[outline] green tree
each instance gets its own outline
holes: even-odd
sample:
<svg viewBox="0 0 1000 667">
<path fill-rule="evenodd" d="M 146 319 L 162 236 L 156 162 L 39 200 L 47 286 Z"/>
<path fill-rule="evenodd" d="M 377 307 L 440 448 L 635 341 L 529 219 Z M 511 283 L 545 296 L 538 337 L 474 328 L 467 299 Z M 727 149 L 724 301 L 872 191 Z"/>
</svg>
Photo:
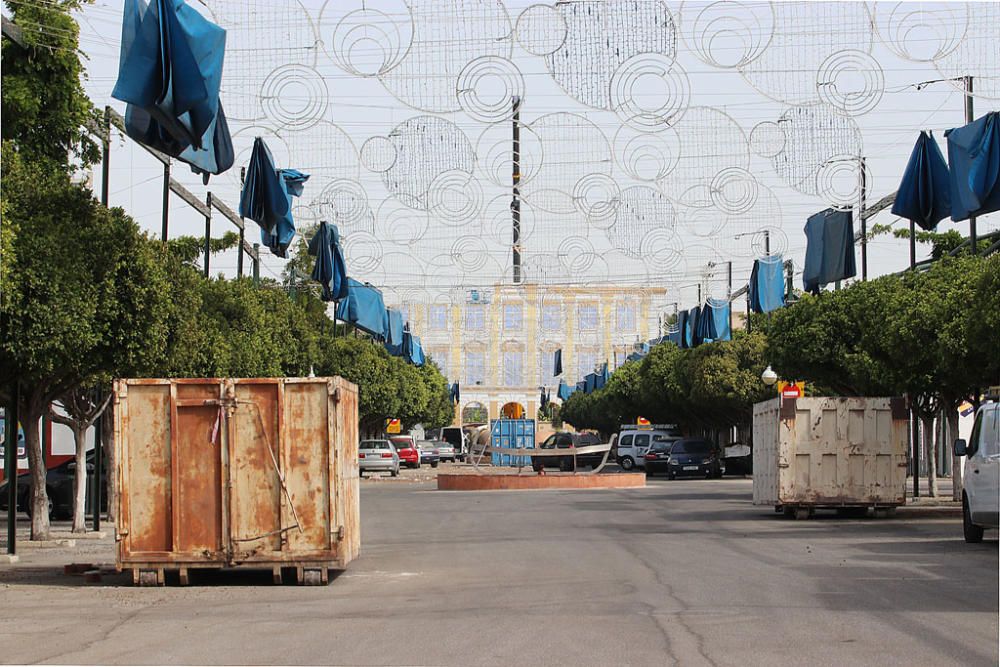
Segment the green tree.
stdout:
<svg viewBox="0 0 1000 667">
<path fill-rule="evenodd" d="M 38 422 L 50 403 L 103 374 L 126 375 L 154 365 L 166 349 L 168 284 L 160 246 L 141 235 L 136 224 L 119 209 L 107 209 L 94 200 L 90 192 L 70 183 L 64 175 L 12 160 L 5 169 L 4 193 L 9 218 L 16 222 L 20 230 L 2 305 L 0 343 L 0 377 L 16 378 L 19 386 L 19 411 L 24 426 L 34 492 L 32 504 L 32 538 L 44 540 L 48 532 L 45 463 L 42 456 Z"/>
</svg>

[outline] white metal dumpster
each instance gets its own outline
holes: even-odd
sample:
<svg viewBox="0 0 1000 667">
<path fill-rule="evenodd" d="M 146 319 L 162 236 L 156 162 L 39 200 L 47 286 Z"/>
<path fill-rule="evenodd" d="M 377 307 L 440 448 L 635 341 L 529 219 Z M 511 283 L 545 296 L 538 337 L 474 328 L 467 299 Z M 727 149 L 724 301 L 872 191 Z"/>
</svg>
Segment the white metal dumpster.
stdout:
<svg viewBox="0 0 1000 667">
<path fill-rule="evenodd" d="M 905 502 L 906 464 L 908 415 L 903 398 L 881 398 L 811 397 L 795 399 L 778 398 L 755 405 L 753 419 L 753 503 L 759 505 L 773 505 L 775 509 L 804 519 L 816 508 L 874 508 L 888 511 Z"/>
</svg>

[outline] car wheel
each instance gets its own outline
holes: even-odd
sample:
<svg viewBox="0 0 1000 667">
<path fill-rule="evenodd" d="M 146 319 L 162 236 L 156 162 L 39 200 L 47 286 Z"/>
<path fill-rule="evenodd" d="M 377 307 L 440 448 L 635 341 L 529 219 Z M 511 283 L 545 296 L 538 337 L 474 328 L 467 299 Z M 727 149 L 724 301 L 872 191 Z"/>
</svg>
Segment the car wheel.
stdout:
<svg viewBox="0 0 1000 667">
<path fill-rule="evenodd" d="M 982 542 L 984 533 L 984 528 L 973 523 L 971 517 L 970 509 L 969 509 L 967 497 L 963 493 L 963 528 L 964 538 L 967 543 L 978 543 Z"/>
<path fill-rule="evenodd" d="M 623 470 L 628 471 L 632 470 L 635 466 L 635 462 L 633 458 L 629 456 L 623 456 L 620 461 L 620 465 Z"/>
<path fill-rule="evenodd" d="M 677 479 L 676 478 L 676 474 L 671 472 L 672 473 L 668 473 L 668 479 L 673 480 Z"/>
<path fill-rule="evenodd" d="M 439 466 L 439 462 L 433 462 L 430 464 L 432 468 L 436 468 Z"/>
<path fill-rule="evenodd" d="M 397 467 L 393 469 L 390 471 L 391 477 L 397 477 L 399 474 L 399 468 Z"/>
</svg>

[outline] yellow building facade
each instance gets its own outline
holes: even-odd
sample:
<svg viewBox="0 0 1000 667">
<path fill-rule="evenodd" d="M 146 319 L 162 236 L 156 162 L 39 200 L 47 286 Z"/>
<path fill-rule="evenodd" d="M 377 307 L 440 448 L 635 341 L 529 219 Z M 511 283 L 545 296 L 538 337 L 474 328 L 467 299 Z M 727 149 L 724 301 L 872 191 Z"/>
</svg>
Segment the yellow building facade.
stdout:
<svg viewBox="0 0 1000 667">
<path fill-rule="evenodd" d="M 498 284 L 486 289 L 470 289 L 453 298 L 421 303 L 410 300 L 400 305 L 414 332 L 421 337 L 425 354 L 437 364 L 449 381 L 461 384 L 461 403 L 456 412 L 456 424 L 463 408 L 480 406 L 486 409 L 490 420 L 499 417 L 506 404 L 520 405 L 528 418 L 536 418 L 542 386 L 548 388 L 554 401 L 559 379 L 552 374 L 555 350 L 562 349 L 563 378 L 572 385 L 606 361 L 612 370 L 625 361 L 637 344 L 660 336 L 667 292 L 664 288 L 634 287 L 593 287 Z"/>
</svg>

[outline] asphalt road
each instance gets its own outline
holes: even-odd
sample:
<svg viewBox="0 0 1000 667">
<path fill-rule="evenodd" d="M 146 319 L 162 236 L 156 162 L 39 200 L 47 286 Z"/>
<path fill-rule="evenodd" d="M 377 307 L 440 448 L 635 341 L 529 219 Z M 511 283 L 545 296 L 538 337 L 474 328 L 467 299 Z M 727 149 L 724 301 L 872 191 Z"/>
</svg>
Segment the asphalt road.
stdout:
<svg viewBox="0 0 1000 667">
<path fill-rule="evenodd" d="M 114 663 L 258 663 L 384 665 L 907 665 L 996 665 L 998 632 L 998 552 L 995 532 L 981 545 L 965 545 L 955 513 L 903 512 L 895 519 L 848 520 L 822 516 L 798 522 L 750 504 L 750 480 L 657 480 L 644 490 L 442 493 L 421 482 L 364 482 L 362 489 L 363 556 L 326 588 L 272 587 L 267 575 L 225 574 L 193 578 L 190 588 L 133 589 L 125 577 L 106 577 L 103 585 L 89 585 L 56 572 L 61 563 L 83 559 L 112 560 L 108 541 L 67 551 L 27 552 L 20 566 L 0 568 L 0 654 L 3 662 Z"/>
</svg>

